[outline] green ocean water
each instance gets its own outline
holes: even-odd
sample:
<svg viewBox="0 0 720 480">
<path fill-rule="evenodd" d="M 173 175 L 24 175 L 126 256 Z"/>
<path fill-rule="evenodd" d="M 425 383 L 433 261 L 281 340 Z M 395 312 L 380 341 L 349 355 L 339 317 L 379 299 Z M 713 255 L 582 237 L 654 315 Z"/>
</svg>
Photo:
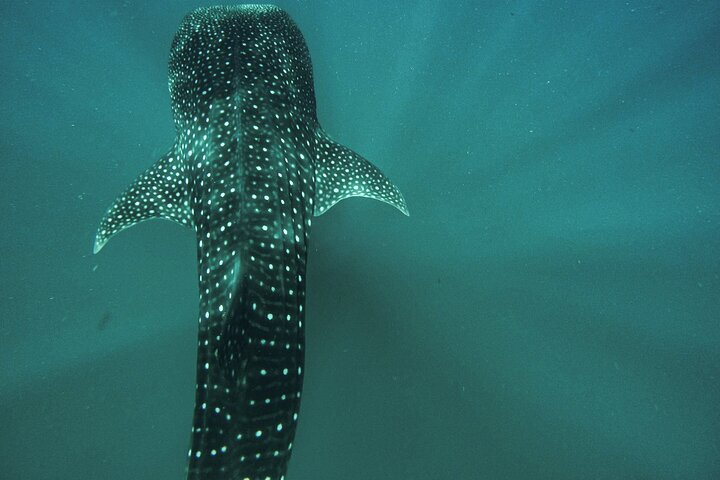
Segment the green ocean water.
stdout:
<svg viewBox="0 0 720 480">
<path fill-rule="evenodd" d="M 409 219 L 381 202 L 349 198 L 313 222 L 307 288 L 307 363 L 301 415 L 287 480 L 358 479 L 675 479 L 714 480 L 720 475 L 720 1 L 497 2 L 349 1 L 279 1 L 304 32 L 314 63 L 319 119 L 326 131 L 379 166 L 403 191 L 411 212 Z M 167 60 L 171 39 L 183 14 L 203 4 L 187 2 L 85 1 L 44 2 L 11 0 L 0 5 L 0 479 L 182 479 L 185 469 L 194 398 L 197 298 L 193 233 L 168 222 L 147 222 L 117 236 L 97 255 L 91 254 L 96 227 L 111 201 L 170 145 L 174 135 L 167 89 Z"/>
</svg>

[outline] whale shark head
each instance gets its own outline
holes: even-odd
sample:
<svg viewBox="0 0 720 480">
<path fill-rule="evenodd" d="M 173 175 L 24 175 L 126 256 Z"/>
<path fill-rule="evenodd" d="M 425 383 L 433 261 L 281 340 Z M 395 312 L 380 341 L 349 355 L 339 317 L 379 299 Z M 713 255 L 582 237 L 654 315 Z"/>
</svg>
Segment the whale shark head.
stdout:
<svg viewBox="0 0 720 480">
<path fill-rule="evenodd" d="M 303 379 L 305 278 L 308 242 L 313 216 L 319 216 L 345 197 L 360 196 L 381 200 L 408 214 L 401 192 L 373 165 L 353 151 L 329 139 L 317 121 L 311 61 L 303 35 L 287 13 L 270 5 L 201 8 L 185 16 L 172 43 L 169 66 L 169 85 L 176 135 L 172 148 L 115 200 L 102 220 L 96 236 L 94 251 L 98 253 L 113 235 L 141 221 L 161 217 L 190 227 L 196 234 L 200 300 L 195 403 L 188 473 L 190 479 L 281 479 L 287 471 L 299 410 Z"/>
</svg>

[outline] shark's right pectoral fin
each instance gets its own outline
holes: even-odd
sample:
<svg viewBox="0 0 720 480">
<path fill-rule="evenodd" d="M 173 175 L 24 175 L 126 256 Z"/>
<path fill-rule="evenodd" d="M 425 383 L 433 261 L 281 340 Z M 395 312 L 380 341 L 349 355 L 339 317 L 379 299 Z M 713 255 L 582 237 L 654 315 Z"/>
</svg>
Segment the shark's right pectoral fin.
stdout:
<svg viewBox="0 0 720 480">
<path fill-rule="evenodd" d="M 323 134 L 320 140 L 316 162 L 316 190 L 314 212 L 314 216 L 320 216 L 338 202 L 349 197 L 358 196 L 376 199 L 392 205 L 406 215 L 409 215 L 406 203 L 401 192 L 380 170 L 367 160 L 350 149 L 331 140 Z"/>
<path fill-rule="evenodd" d="M 163 156 L 149 169 L 137 178 L 124 193 L 119 196 L 108 210 L 101 222 L 97 232 L 94 247 L 94 253 L 98 253 L 105 244 L 113 235 L 142 221 L 155 218 L 161 218 L 171 220 L 183 225 L 192 226 L 193 222 L 188 200 L 188 178 L 184 163 L 179 160 L 173 150 Z"/>
</svg>

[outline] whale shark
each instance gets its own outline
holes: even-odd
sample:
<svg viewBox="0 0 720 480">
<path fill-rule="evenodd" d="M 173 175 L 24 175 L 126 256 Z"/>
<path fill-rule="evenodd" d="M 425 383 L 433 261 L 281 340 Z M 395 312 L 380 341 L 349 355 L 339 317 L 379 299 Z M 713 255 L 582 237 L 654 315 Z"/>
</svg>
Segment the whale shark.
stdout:
<svg viewBox="0 0 720 480">
<path fill-rule="evenodd" d="M 176 135 L 173 145 L 113 202 L 100 222 L 93 250 L 97 254 L 114 234 L 148 219 L 168 219 L 194 230 L 197 241 L 199 305 L 195 404 L 187 478 L 195 480 L 276 480 L 285 478 L 298 418 L 303 382 L 305 302 L 307 253 L 312 220 L 345 198 L 357 196 L 381 200 L 408 215 L 406 203 L 399 190 L 379 169 L 357 153 L 329 138 L 317 120 L 312 66 L 306 42 L 299 28 L 285 11 L 269 4 L 199 8 L 184 17 L 172 43 L 169 64 L 169 88 Z"/>
</svg>

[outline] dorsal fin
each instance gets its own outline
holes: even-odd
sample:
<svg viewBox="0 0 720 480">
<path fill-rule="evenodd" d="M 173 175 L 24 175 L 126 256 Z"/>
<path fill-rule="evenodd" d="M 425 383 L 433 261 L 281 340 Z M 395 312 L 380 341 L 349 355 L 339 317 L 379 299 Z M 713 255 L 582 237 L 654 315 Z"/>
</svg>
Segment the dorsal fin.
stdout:
<svg viewBox="0 0 720 480">
<path fill-rule="evenodd" d="M 94 247 L 94 253 L 98 252 L 113 235 L 142 221 L 157 218 L 167 219 L 185 225 L 192 227 L 193 223 L 188 201 L 188 180 L 186 167 L 172 149 L 164 155 L 149 169 L 137 178 L 126 191 L 121 194 L 110 207 L 101 222 L 96 237 Z"/>
<path fill-rule="evenodd" d="M 409 215 L 405 200 L 399 190 L 380 170 L 367 160 L 350 149 L 331 140 L 322 132 L 318 141 L 318 157 L 316 161 L 316 190 L 314 212 L 314 216 L 320 216 L 338 202 L 348 197 L 359 196 L 376 199 L 394 206 L 404 214 Z"/>
</svg>

